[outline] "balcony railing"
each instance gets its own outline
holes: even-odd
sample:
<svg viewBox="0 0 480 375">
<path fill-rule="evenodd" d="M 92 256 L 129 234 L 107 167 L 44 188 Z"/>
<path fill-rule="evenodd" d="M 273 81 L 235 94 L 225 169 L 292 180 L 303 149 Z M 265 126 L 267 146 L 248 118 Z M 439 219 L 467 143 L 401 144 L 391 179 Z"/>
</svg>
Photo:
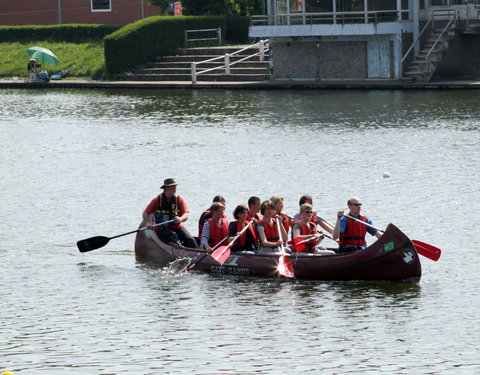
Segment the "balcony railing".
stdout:
<svg viewBox="0 0 480 375">
<path fill-rule="evenodd" d="M 393 22 L 403 20 L 408 20 L 410 10 L 387 10 L 385 11 L 362 11 L 340 12 L 303 13 L 278 13 L 274 15 L 257 15 L 251 17 L 251 26 L 272 26 L 295 25 L 311 25 L 334 24 L 339 24 L 343 25 L 347 24 Z"/>
</svg>

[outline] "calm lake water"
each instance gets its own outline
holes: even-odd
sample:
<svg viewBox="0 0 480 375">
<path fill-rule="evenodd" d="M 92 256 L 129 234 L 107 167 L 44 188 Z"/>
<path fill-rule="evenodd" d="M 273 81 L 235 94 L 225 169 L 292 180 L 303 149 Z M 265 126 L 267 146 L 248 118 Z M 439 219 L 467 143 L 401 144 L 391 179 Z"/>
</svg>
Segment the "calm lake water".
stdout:
<svg viewBox="0 0 480 375">
<path fill-rule="evenodd" d="M 0 90 L 0 199 L 2 222 L 0 229 L 0 301 L 2 308 L 0 327 L 0 371 L 13 371 L 16 375 L 39 374 L 369 374 L 480 374 L 480 285 L 477 247 L 480 235 L 474 223 L 478 221 L 480 186 L 478 179 L 480 160 L 480 91 L 174 91 Z M 104 248 L 80 255 L 75 241 L 96 235 L 114 236 L 137 228 L 144 208 L 158 192 L 164 178 L 175 177 L 191 211 L 187 228 L 195 232 L 196 220 L 217 193 L 227 198 L 227 214 L 253 194 L 265 199 L 276 193 L 285 196 L 285 211 L 295 214 L 301 194 L 313 194 L 315 210 L 332 222 L 351 194 L 363 198 L 363 210 L 380 228 L 393 221 L 411 237 L 440 247 L 444 253 L 437 263 L 422 257 L 423 276 L 419 285 L 378 282 L 313 282 L 214 276 L 192 272 L 175 277 L 168 276 L 164 268 L 134 258 L 134 235 L 114 239 Z"/>
</svg>

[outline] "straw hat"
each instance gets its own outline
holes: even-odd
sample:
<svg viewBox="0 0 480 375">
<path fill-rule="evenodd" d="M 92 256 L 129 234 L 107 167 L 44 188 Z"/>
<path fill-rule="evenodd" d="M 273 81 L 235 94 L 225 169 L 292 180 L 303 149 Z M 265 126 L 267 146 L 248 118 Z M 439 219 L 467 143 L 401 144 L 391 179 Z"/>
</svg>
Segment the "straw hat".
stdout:
<svg viewBox="0 0 480 375">
<path fill-rule="evenodd" d="M 177 184 L 174 178 L 168 178 L 164 180 L 164 184 L 161 187 L 161 189 L 163 189 L 168 186 L 173 186 L 177 185 Z"/>
</svg>

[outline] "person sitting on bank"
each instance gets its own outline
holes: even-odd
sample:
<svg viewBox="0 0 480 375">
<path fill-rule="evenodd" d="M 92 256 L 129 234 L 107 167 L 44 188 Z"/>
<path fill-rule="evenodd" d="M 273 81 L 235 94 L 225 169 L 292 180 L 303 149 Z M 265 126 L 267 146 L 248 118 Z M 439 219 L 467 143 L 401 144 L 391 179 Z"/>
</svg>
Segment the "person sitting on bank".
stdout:
<svg viewBox="0 0 480 375">
<path fill-rule="evenodd" d="M 334 240 L 339 240 L 339 247 L 338 252 L 341 253 L 365 249 L 367 245 L 365 238 L 367 232 L 378 238 L 382 236 L 381 232 L 373 228 L 346 217 L 343 210 L 337 212 L 337 220 L 332 234 Z M 371 220 L 365 216 L 360 215 L 362 203 L 358 197 L 351 197 L 347 202 L 349 210 L 348 215 L 366 223 L 373 225 Z"/>
<path fill-rule="evenodd" d="M 292 228 L 292 240 L 294 244 L 292 244 L 292 250 L 297 251 L 302 251 L 308 253 L 312 253 L 324 255 L 332 255 L 336 253 L 334 251 L 317 248 L 325 236 L 317 232 L 316 225 L 312 220 L 314 213 L 312 205 L 308 203 L 305 203 L 301 205 L 299 214 L 300 220 L 296 221 Z M 295 238 L 299 238 L 307 241 L 297 246 L 295 245 Z"/>
<path fill-rule="evenodd" d="M 320 225 L 320 227 L 329 233 L 333 233 L 333 226 L 329 224 L 326 220 L 318 216 L 317 212 L 313 213 L 311 222 L 315 224 Z M 311 195 L 304 195 L 300 198 L 299 202 L 299 206 L 303 206 L 301 204 L 308 203 L 313 206 L 313 199 Z M 295 220 L 300 220 L 300 214 L 295 214 L 294 219 Z"/>
<path fill-rule="evenodd" d="M 284 198 L 281 196 L 277 195 L 273 195 L 270 199 L 270 201 L 274 204 L 275 208 L 275 213 L 280 220 L 287 234 L 287 238 L 291 227 L 293 224 L 293 220 L 283 211 L 284 205 Z"/>
<path fill-rule="evenodd" d="M 210 208 L 206 210 L 200 215 L 200 216 L 198 224 L 198 238 L 201 238 L 203 229 L 203 227 L 206 221 L 212 217 L 211 211 Z M 221 196 L 220 195 L 216 195 L 212 200 L 212 204 L 216 202 L 219 202 L 223 204 L 226 209 L 226 203 L 225 199 Z M 225 219 L 227 218 L 225 214 Z"/>
<path fill-rule="evenodd" d="M 249 210 L 245 205 L 239 205 L 234 209 L 233 215 L 236 220 L 229 223 L 229 237 L 228 242 L 232 241 L 249 223 L 251 219 L 247 219 L 248 214 Z M 246 231 L 236 240 L 231 248 L 232 252 L 245 250 L 250 251 L 254 251 L 258 249 L 258 238 L 257 233 L 256 234 L 253 222 Z"/>
<path fill-rule="evenodd" d="M 253 217 L 256 221 L 260 221 L 261 219 L 259 212 L 260 212 L 261 201 L 259 197 L 255 196 L 253 196 L 248 199 L 248 213 L 247 218 L 248 222 Z"/>
<path fill-rule="evenodd" d="M 27 65 L 27 69 L 29 76 L 29 80 L 35 81 L 36 80 L 37 62 L 35 59 L 31 58 L 28 62 Z"/>
<path fill-rule="evenodd" d="M 280 245 L 288 240 L 288 235 L 283 225 L 279 225 L 280 229 L 280 234 L 278 231 L 277 220 L 283 220 L 276 213 L 275 207 L 274 203 L 269 200 L 265 200 L 261 205 L 260 211 L 263 217 L 256 225 L 257 232 L 259 237 L 260 245 L 260 250 L 257 252 L 261 254 L 280 252 Z"/>
<path fill-rule="evenodd" d="M 227 219 L 224 216 L 225 207 L 222 203 L 218 202 L 213 202 L 210 208 L 211 216 L 205 223 L 203 227 L 201 238 L 201 246 L 205 248 L 208 252 L 212 252 L 214 247 L 221 242 L 227 244 L 228 232 L 229 228 Z"/>
<path fill-rule="evenodd" d="M 188 220 L 189 209 L 185 201 L 181 196 L 176 194 L 176 190 L 177 184 L 174 178 L 166 178 L 161 188 L 163 192 L 152 200 L 143 212 L 142 216 L 146 227 L 152 229 L 153 224 L 157 224 L 174 219 L 174 223 L 153 228 L 157 233 L 160 239 L 164 242 L 171 242 L 181 244 L 186 247 L 196 248 L 197 244 L 193 237 L 182 224 Z"/>
</svg>

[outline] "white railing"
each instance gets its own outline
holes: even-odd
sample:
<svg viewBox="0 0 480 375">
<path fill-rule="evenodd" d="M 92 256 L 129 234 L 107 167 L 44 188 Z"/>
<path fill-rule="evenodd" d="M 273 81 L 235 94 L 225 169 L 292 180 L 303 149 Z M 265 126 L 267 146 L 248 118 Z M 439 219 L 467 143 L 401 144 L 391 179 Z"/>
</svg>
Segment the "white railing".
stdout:
<svg viewBox="0 0 480 375">
<path fill-rule="evenodd" d="M 429 50 L 426 56 L 426 62 L 425 60 L 426 65 L 426 69 L 429 73 L 430 71 L 430 57 L 432 53 L 435 49 L 440 40 L 442 40 L 443 37 L 450 29 L 456 23 L 457 19 L 456 17 L 452 17 L 449 21 L 445 26 L 433 45 Z"/>
<path fill-rule="evenodd" d="M 188 42 L 205 41 L 217 40 L 219 45 L 221 45 L 222 41 L 221 32 L 221 28 L 216 28 L 214 29 L 208 29 L 188 30 L 184 30 L 185 47 L 189 46 L 188 45 Z M 193 38 L 189 38 L 189 34 L 193 34 L 196 33 L 203 33 L 201 34 L 210 33 L 215 33 L 215 37 L 211 37 Z"/>
<path fill-rule="evenodd" d="M 435 19 L 437 19 L 437 23 L 441 21 L 445 22 L 445 20 L 449 20 L 448 25 L 450 28 L 452 20 L 456 21 L 458 17 L 458 13 L 457 10 L 451 9 L 446 9 L 444 10 L 435 10 L 431 15 L 427 22 L 424 26 L 421 31 L 403 57 L 401 61 L 403 63 L 414 50 L 415 46 L 418 44 L 420 49 L 420 42 L 421 38 L 435 30 Z M 438 37 L 434 45 L 436 45 L 439 39 Z M 443 36 L 443 33 L 440 35 Z"/>
<path fill-rule="evenodd" d="M 241 49 L 230 54 L 227 54 L 198 62 L 191 62 L 191 76 L 192 84 L 197 83 L 197 76 L 203 74 L 204 74 L 217 70 L 225 69 L 225 74 L 230 74 L 230 67 L 234 65 L 252 58 L 258 56 L 260 61 L 265 61 L 265 53 L 270 49 L 266 46 L 267 40 L 262 40 L 255 44 L 250 45 Z M 230 57 L 238 54 L 254 47 L 258 47 L 259 51 L 253 54 L 244 57 L 233 62 L 230 61 Z M 199 65 L 216 61 L 220 61 L 218 60 L 223 60 L 223 64 L 215 67 L 198 71 L 199 67 L 197 66 Z"/>
<path fill-rule="evenodd" d="M 289 25 L 302 25 L 325 24 L 341 24 L 368 23 L 390 22 L 399 21 L 403 19 L 408 19 L 409 10 L 384 10 L 380 11 L 361 11 L 339 12 L 296 13 L 277 13 L 274 15 L 256 15 L 251 17 L 251 26 L 266 26 Z"/>
</svg>

